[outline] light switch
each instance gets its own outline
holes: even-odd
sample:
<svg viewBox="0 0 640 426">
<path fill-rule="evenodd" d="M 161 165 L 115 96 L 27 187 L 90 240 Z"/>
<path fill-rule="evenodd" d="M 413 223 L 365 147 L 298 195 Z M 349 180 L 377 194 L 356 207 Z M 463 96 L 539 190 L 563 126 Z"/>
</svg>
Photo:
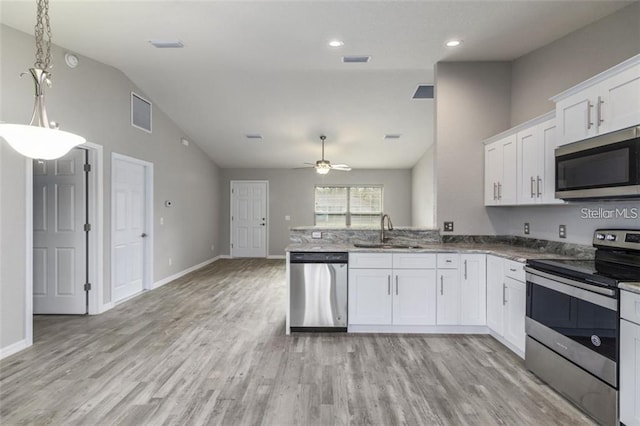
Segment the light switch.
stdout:
<svg viewBox="0 0 640 426">
<path fill-rule="evenodd" d="M 312 238 L 315 239 L 321 239 L 322 237 L 322 232 L 320 231 L 313 231 L 312 234 Z"/>
<path fill-rule="evenodd" d="M 163 225 L 164 223 L 164 218 L 162 217 L 160 217 L 160 225 Z"/>
</svg>

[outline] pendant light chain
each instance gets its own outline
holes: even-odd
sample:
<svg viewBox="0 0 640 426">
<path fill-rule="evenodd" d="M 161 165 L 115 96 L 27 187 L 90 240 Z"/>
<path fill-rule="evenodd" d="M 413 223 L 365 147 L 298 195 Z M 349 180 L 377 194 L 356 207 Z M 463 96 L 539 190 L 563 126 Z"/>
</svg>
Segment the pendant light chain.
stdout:
<svg viewBox="0 0 640 426">
<path fill-rule="evenodd" d="M 37 15 L 35 29 L 36 55 L 36 60 L 34 64 L 35 68 L 45 71 L 51 67 L 51 32 L 49 16 L 49 0 L 37 0 Z"/>
</svg>

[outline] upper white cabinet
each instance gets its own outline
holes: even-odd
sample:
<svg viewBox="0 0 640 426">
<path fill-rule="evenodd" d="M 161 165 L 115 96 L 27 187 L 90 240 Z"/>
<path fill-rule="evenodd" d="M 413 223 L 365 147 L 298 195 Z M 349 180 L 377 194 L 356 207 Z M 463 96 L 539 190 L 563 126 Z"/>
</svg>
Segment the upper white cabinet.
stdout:
<svg viewBox="0 0 640 426">
<path fill-rule="evenodd" d="M 567 144 L 628 127 L 640 124 L 640 54 L 622 63 L 552 98 L 556 105 L 556 109 L 558 146 Z"/>
<path fill-rule="evenodd" d="M 517 200 L 519 205 L 534 204 L 559 204 L 564 202 L 555 198 L 555 160 L 554 151 L 556 147 L 556 128 L 555 119 L 551 118 L 517 132 L 517 156 L 518 181 Z"/>
<path fill-rule="evenodd" d="M 485 145 L 485 205 L 489 206 L 502 205 L 512 205 L 516 204 L 517 182 L 517 142 L 516 135 L 512 134 L 489 144 Z"/>
</svg>

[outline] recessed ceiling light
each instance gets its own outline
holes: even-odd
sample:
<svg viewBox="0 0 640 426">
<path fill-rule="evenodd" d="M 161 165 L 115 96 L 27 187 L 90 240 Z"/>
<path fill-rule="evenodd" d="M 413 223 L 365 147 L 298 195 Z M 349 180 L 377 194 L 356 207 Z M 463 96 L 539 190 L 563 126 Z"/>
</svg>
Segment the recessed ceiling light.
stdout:
<svg viewBox="0 0 640 426">
<path fill-rule="evenodd" d="M 332 40 L 328 43 L 330 47 L 334 47 L 335 48 L 340 47 L 344 45 L 344 42 L 340 40 Z"/>
<path fill-rule="evenodd" d="M 157 39 L 155 40 L 149 40 L 149 43 L 153 45 L 154 47 L 159 48 L 180 48 L 184 47 L 184 44 L 179 40 L 161 40 Z"/>
<path fill-rule="evenodd" d="M 449 47 L 457 47 L 461 45 L 462 44 L 462 40 L 458 40 L 454 39 L 446 42 L 446 46 Z"/>
</svg>

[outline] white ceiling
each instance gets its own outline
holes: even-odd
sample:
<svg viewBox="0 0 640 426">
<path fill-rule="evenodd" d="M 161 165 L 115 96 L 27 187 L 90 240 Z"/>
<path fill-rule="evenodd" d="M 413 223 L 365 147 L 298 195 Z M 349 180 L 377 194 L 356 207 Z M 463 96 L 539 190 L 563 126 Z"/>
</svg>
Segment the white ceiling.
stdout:
<svg viewBox="0 0 640 426">
<path fill-rule="evenodd" d="M 320 158 L 319 134 L 327 134 L 326 157 L 334 163 L 346 163 L 356 168 L 407 168 L 413 166 L 433 140 L 433 101 L 410 99 L 418 84 L 433 82 L 433 65 L 439 61 L 512 60 L 618 10 L 631 2 L 605 1 L 348 1 L 141 1 L 51 0 L 50 13 L 54 42 L 68 50 L 100 61 L 120 69 L 184 130 L 185 136 L 200 145 L 220 167 L 297 167 Z M 35 0 L 0 0 L 0 22 L 30 34 L 35 20 Z M 177 50 L 157 49 L 148 44 L 149 39 L 180 39 L 186 47 Z M 372 56 L 369 64 L 342 64 L 341 55 L 362 55 Z M 461 48 L 445 48 L 444 41 L 456 37 L 465 40 Z M 327 47 L 327 42 L 337 37 L 346 44 L 338 49 Z M 386 133 L 402 134 L 401 140 L 383 141 Z M 245 139 L 248 133 L 264 135 L 261 141 Z"/>
</svg>

